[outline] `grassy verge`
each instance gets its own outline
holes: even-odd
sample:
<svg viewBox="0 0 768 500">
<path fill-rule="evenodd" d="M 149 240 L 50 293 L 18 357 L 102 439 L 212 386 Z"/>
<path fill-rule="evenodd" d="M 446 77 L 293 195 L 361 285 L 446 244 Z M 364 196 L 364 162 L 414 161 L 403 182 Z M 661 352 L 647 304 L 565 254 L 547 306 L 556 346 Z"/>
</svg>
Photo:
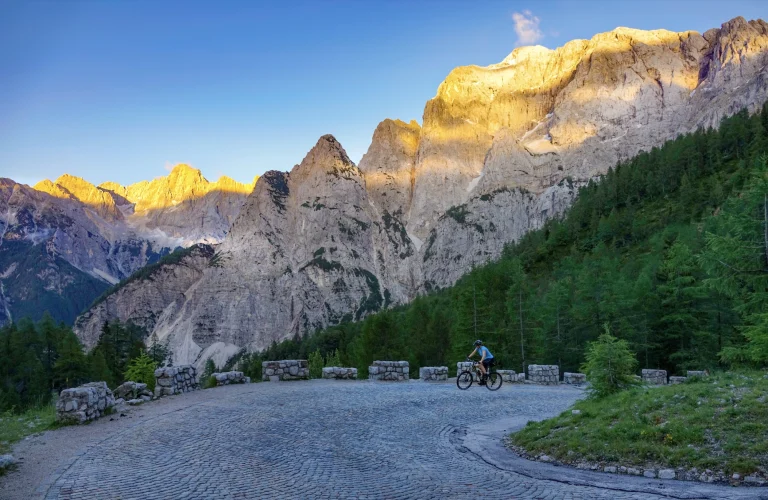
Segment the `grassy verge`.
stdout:
<svg viewBox="0 0 768 500">
<path fill-rule="evenodd" d="M 552 419 L 529 424 L 522 430 L 510 436 L 511 444 L 521 448 L 531 455 L 544 454 L 560 462 L 571 464 L 586 462 L 601 464 L 643 467 L 678 467 L 720 470 L 729 475 L 733 473 L 748 474 L 758 472 L 764 476 L 768 474 L 768 373 L 756 371 L 739 373 L 719 373 L 705 379 L 693 379 L 683 384 L 650 388 L 635 388 L 600 400 L 590 399 L 577 402 L 573 409 L 581 411 L 574 414 L 571 409 Z"/>
<path fill-rule="evenodd" d="M 21 414 L 15 414 L 9 411 L 0 413 L 0 455 L 10 453 L 11 447 L 13 443 L 22 439 L 28 435 L 47 430 L 56 426 L 55 419 L 55 406 L 52 404 L 38 408 L 28 410 Z"/>
</svg>

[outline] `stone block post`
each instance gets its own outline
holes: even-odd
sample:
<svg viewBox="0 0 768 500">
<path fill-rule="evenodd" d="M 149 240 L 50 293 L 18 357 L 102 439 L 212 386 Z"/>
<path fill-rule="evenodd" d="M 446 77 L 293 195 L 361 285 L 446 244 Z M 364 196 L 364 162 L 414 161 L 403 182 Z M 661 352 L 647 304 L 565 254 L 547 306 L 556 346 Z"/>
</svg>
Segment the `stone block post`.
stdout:
<svg viewBox="0 0 768 500">
<path fill-rule="evenodd" d="M 309 380 L 309 369 L 307 360 L 280 360 L 278 361 L 266 361 L 262 363 L 262 381 L 270 381 L 274 382 L 278 381 L 297 380 Z"/>
<path fill-rule="evenodd" d="M 93 382 L 74 388 L 63 390 L 56 404 L 56 420 L 63 423 L 81 424 L 91 420 L 98 419 L 114 407 L 115 401 L 112 391 L 108 388 L 106 382 Z"/>
<path fill-rule="evenodd" d="M 405 381 L 409 380 L 409 363 L 406 361 L 374 361 L 373 364 L 369 368 L 369 380 L 390 381 Z"/>
<path fill-rule="evenodd" d="M 647 384 L 652 385 L 667 385 L 667 370 L 647 369 L 642 369 L 642 381 Z"/>
<path fill-rule="evenodd" d="M 420 367 L 419 372 L 419 378 L 424 381 L 446 381 L 448 377 L 448 366 L 441 366 L 439 367 Z"/>
<path fill-rule="evenodd" d="M 559 365 L 528 365 L 528 380 L 532 383 L 543 385 L 555 385 L 559 384 Z"/>
</svg>

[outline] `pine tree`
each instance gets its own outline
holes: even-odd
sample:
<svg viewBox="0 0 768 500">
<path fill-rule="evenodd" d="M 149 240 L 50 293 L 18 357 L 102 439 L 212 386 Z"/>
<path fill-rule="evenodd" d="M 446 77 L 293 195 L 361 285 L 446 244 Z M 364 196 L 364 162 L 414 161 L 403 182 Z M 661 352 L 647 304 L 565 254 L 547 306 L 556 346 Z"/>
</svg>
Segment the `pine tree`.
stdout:
<svg viewBox="0 0 768 500">
<path fill-rule="evenodd" d="M 703 302 L 706 298 L 706 292 L 700 285 L 700 272 L 694 254 L 686 244 L 677 241 L 671 246 L 659 271 L 661 283 L 658 288 L 661 306 L 661 315 L 657 328 L 663 339 L 662 347 L 666 353 L 670 353 L 663 362 L 666 368 L 700 368 L 699 362 L 707 358 L 706 353 L 714 350 L 709 344 L 713 337 L 704 330 L 706 320 Z"/>
<path fill-rule="evenodd" d="M 87 355 L 88 363 L 88 371 L 90 380 L 95 381 L 104 381 L 111 387 L 115 387 L 113 374 L 109 370 L 103 352 L 99 349 L 94 349 Z"/>
<path fill-rule="evenodd" d="M 509 279 L 511 284 L 507 290 L 506 299 L 510 330 L 515 338 L 519 339 L 517 343 L 519 350 L 519 366 L 521 366 L 521 373 L 526 373 L 526 351 L 529 347 L 527 338 L 528 318 L 528 302 L 530 290 L 528 284 L 528 280 L 520 261 L 516 259 L 510 267 L 509 274 Z M 510 353 L 511 357 L 517 357 Z"/>
<path fill-rule="evenodd" d="M 744 323 L 741 330 L 746 341 L 744 347 L 728 346 L 721 351 L 722 359 L 731 362 L 747 362 L 768 365 L 768 312 L 768 262 L 768 172 L 765 156 L 757 163 L 751 184 L 740 199 L 729 202 L 718 216 L 712 218 L 706 237 L 706 246 L 702 261 L 712 276 L 708 284 L 736 302 L 735 309 L 741 316 Z"/>
<path fill-rule="evenodd" d="M 157 367 L 156 362 L 149 357 L 146 352 L 142 352 L 139 356 L 133 359 L 128 363 L 125 374 L 125 378 L 134 382 L 145 383 L 150 391 L 154 391 L 155 387 L 155 378 L 154 373 Z"/>
<path fill-rule="evenodd" d="M 68 388 L 77 386 L 84 382 L 88 377 L 88 365 L 80 343 L 75 334 L 69 331 L 64 336 L 58 349 L 59 357 L 54 366 L 54 371 L 55 377 L 62 387 Z"/>
</svg>

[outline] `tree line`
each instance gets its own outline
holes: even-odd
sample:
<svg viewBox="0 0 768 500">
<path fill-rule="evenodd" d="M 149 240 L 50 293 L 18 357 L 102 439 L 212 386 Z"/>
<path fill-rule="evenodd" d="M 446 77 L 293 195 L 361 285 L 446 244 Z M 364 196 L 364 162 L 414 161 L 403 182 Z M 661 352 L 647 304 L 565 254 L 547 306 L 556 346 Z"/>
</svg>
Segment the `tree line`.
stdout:
<svg viewBox="0 0 768 500">
<path fill-rule="evenodd" d="M 0 411 L 19 411 L 48 404 L 59 391 L 91 381 L 106 381 L 109 387 L 114 388 L 128 379 L 154 385 L 153 373 L 156 366 L 172 363 L 167 346 L 153 339 L 148 350 L 145 345 L 146 333 L 135 325 L 116 322 L 104 323 L 97 346 L 87 353 L 71 328 L 63 323 L 57 324 L 47 312 L 37 324 L 27 319 L 3 326 L 0 330 Z"/>
<path fill-rule="evenodd" d="M 471 351 L 474 339 L 484 340 L 504 368 L 522 371 L 531 363 L 560 365 L 562 371 L 577 371 L 585 360 L 585 348 L 608 327 L 613 335 L 627 343 L 641 367 L 666 369 L 672 374 L 689 369 L 710 369 L 735 363 L 768 364 L 768 173 L 765 156 L 768 151 L 768 104 L 752 116 L 744 111 L 723 120 L 718 129 L 697 130 L 621 163 L 581 188 L 577 199 L 562 219 L 554 219 L 506 247 L 499 260 L 471 270 L 453 286 L 414 299 L 411 303 L 372 314 L 361 321 L 330 326 L 311 335 L 274 344 L 262 353 L 242 354 L 230 362 L 259 377 L 262 360 L 305 358 L 317 351 L 324 357 L 337 350 L 343 365 L 357 367 L 363 377 L 373 359 L 409 360 L 414 376 L 420 366 L 446 365 L 452 368 Z"/>
</svg>

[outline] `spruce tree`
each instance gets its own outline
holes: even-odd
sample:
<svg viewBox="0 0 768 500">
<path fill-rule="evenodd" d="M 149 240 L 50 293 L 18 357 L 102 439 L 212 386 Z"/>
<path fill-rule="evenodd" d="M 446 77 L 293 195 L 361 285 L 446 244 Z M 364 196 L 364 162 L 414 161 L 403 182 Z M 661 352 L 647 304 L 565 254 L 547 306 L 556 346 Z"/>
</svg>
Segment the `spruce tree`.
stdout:
<svg viewBox="0 0 768 500">
<path fill-rule="evenodd" d="M 61 387 L 67 388 L 74 387 L 79 385 L 88 379 L 88 366 L 85 354 L 83 352 L 81 344 L 73 332 L 69 331 L 64 336 L 58 349 L 59 356 L 54 366 L 54 371 L 55 377 Z"/>
</svg>

